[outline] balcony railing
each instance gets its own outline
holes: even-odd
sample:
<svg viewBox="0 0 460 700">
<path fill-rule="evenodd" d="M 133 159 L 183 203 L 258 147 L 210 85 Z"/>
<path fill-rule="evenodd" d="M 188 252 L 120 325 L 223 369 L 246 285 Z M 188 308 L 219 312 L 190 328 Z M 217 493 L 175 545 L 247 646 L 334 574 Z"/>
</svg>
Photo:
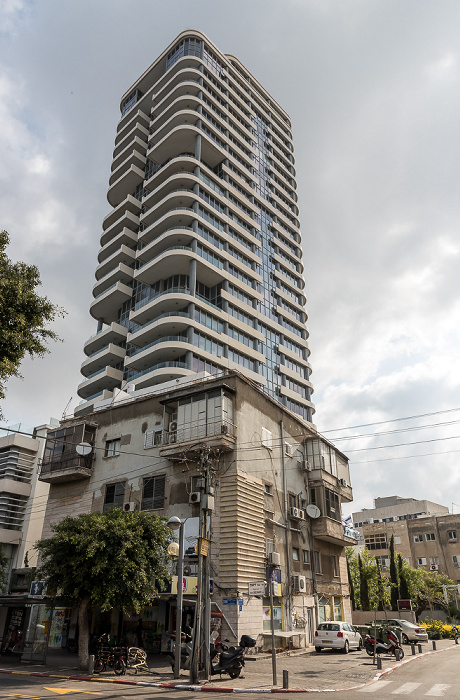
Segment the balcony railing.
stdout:
<svg viewBox="0 0 460 700">
<path fill-rule="evenodd" d="M 206 437 L 222 435 L 234 438 L 236 435 L 236 426 L 231 422 L 225 419 L 221 419 L 205 423 L 180 425 L 174 430 L 164 430 L 162 434 L 161 444 L 166 445 L 195 440 L 202 439 Z"/>
<path fill-rule="evenodd" d="M 93 454 L 85 455 L 79 455 L 72 451 L 70 454 L 64 454 L 58 459 L 46 462 L 42 461 L 41 464 L 39 479 L 47 482 L 68 481 L 84 478 L 88 478 L 92 472 Z"/>
</svg>

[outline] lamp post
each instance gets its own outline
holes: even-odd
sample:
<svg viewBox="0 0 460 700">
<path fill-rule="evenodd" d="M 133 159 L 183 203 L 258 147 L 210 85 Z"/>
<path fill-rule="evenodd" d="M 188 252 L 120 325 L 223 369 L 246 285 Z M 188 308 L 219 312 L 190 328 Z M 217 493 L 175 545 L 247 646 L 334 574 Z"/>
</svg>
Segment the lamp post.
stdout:
<svg viewBox="0 0 460 700">
<path fill-rule="evenodd" d="M 180 675 L 181 649 L 182 615 L 183 585 L 183 562 L 184 540 L 184 522 L 175 515 L 168 520 L 167 525 L 171 530 L 175 531 L 179 530 L 178 558 L 177 585 L 176 620 L 175 664 L 174 665 L 174 678 L 178 679 Z M 177 553 L 177 544 L 172 542 L 168 548 L 168 553 L 173 554 L 174 552 L 169 549 L 173 550 L 173 544 L 176 545 L 174 549 Z"/>
</svg>

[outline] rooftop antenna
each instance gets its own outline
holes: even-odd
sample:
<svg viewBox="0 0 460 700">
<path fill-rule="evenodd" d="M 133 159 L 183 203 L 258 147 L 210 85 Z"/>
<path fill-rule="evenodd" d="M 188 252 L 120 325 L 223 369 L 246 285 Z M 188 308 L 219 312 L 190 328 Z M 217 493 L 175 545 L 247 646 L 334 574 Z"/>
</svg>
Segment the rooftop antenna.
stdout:
<svg viewBox="0 0 460 700">
<path fill-rule="evenodd" d="M 63 420 L 65 419 L 67 410 L 71 402 L 73 397 L 71 396 L 63 412 L 61 420 Z"/>
</svg>

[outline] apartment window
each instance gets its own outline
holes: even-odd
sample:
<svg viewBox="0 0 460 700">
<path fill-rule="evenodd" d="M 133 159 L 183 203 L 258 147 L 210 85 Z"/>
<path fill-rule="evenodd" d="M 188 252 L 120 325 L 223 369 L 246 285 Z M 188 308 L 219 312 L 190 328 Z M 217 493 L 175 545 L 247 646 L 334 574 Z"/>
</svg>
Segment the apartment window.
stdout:
<svg viewBox="0 0 460 700">
<path fill-rule="evenodd" d="M 422 557 L 418 558 L 417 557 L 417 562 L 418 566 L 425 566 L 427 562 L 426 558 Z"/>
<path fill-rule="evenodd" d="M 423 535 L 417 534 L 419 535 L 414 535 L 414 543 L 418 543 L 423 542 Z"/>
<path fill-rule="evenodd" d="M 161 444 L 162 440 L 162 429 L 152 429 L 146 431 L 144 435 L 144 449 L 148 449 Z"/>
<path fill-rule="evenodd" d="M 452 557 L 454 568 L 460 568 L 460 555 L 453 555 Z"/>
<path fill-rule="evenodd" d="M 321 557 L 321 556 L 320 552 L 316 551 L 313 552 L 315 570 L 316 574 L 322 574 Z"/>
<path fill-rule="evenodd" d="M 387 549 L 386 535 L 377 533 L 372 536 L 365 536 L 365 544 L 369 550 Z"/>
<path fill-rule="evenodd" d="M 144 479 L 143 485 L 142 502 L 142 510 L 155 510 L 164 508 L 165 492 L 165 484 L 166 478 L 163 474 L 162 476 L 151 477 Z"/>
<path fill-rule="evenodd" d="M 292 551 L 292 555 L 293 561 L 299 561 L 299 549 L 297 548 L 293 548 Z"/>
<path fill-rule="evenodd" d="M 390 560 L 384 555 L 376 555 L 374 559 L 378 562 L 381 569 L 385 569 L 389 568 L 390 562 Z"/>
<path fill-rule="evenodd" d="M 336 555 L 332 555 L 331 558 L 331 566 L 332 576 L 334 577 L 338 577 L 339 575 L 339 571 L 338 558 Z"/>
<path fill-rule="evenodd" d="M 338 494 L 328 489 L 325 490 L 326 515 L 331 518 L 335 520 L 340 520 L 340 507 L 339 498 Z"/>
<path fill-rule="evenodd" d="M 451 541 L 456 541 L 457 539 L 457 531 L 448 531 L 448 540 Z"/>
<path fill-rule="evenodd" d="M 103 508 L 103 512 L 106 512 L 110 510 L 115 507 L 119 507 L 122 508 L 124 504 L 125 482 L 119 482 L 115 483 L 106 485 L 106 489 Z"/>
<path fill-rule="evenodd" d="M 107 440 L 105 444 L 105 448 L 104 457 L 112 457 L 120 455 L 120 438 L 116 438 L 118 439 Z"/>
<path fill-rule="evenodd" d="M 308 550 L 302 550 L 302 561 L 304 565 L 309 565 L 310 563 L 310 555 Z"/>
<path fill-rule="evenodd" d="M 272 485 L 267 483 L 265 483 L 264 486 L 264 490 L 265 494 L 272 495 Z"/>
<path fill-rule="evenodd" d="M 426 541 L 435 541 L 435 534 L 433 533 L 426 533 L 425 536 Z"/>
</svg>

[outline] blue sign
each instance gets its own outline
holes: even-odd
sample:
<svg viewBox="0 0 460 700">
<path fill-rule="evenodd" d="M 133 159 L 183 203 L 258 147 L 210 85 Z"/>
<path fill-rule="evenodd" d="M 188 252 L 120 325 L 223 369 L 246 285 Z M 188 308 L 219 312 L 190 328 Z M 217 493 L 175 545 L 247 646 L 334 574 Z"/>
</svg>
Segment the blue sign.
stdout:
<svg viewBox="0 0 460 700">
<path fill-rule="evenodd" d="M 244 603 L 243 599 L 238 599 L 238 605 L 242 606 Z"/>
<path fill-rule="evenodd" d="M 236 605 L 237 603 L 237 599 L 235 598 L 229 599 L 231 598 L 224 598 L 223 600 L 223 604 L 226 605 L 232 604 Z"/>
</svg>

